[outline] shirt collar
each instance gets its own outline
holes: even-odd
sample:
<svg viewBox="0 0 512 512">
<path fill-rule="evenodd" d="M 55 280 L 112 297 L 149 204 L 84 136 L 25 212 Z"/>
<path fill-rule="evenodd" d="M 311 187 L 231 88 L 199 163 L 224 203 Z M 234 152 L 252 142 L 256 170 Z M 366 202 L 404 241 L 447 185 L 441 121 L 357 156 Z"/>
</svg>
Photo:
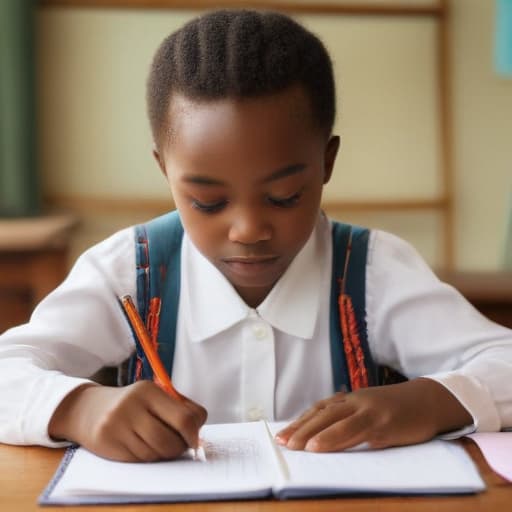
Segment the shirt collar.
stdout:
<svg viewBox="0 0 512 512">
<path fill-rule="evenodd" d="M 191 340 L 197 342 L 211 337 L 225 330 L 246 318 L 250 314 L 250 309 L 243 301 L 229 282 L 216 267 L 199 252 L 185 234 L 182 249 L 182 267 L 180 308 L 182 307 L 185 314 L 185 325 Z"/>
<path fill-rule="evenodd" d="M 322 214 L 310 237 L 266 298 L 256 309 L 258 315 L 275 328 L 296 338 L 309 339 L 313 337 L 318 317 L 322 282 L 323 257 L 325 253 L 325 230 L 330 225 Z M 254 310 L 243 301 L 229 282 L 195 247 L 185 233 L 182 250 L 182 295 L 180 306 L 185 314 L 185 324 L 191 340 L 197 342 L 207 339 L 229 328 L 253 314 Z"/>
<path fill-rule="evenodd" d="M 296 338 L 309 339 L 313 337 L 318 317 L 320 298 L 323 286 L 322 280 L 323 258 L 325 251 L 323 235 L 326 221 L 321 215 L 309 239 L 291 263 L 283 275 L 265 299 L 257 309 L 258 314 L 275 328 Z"/>
</svg>

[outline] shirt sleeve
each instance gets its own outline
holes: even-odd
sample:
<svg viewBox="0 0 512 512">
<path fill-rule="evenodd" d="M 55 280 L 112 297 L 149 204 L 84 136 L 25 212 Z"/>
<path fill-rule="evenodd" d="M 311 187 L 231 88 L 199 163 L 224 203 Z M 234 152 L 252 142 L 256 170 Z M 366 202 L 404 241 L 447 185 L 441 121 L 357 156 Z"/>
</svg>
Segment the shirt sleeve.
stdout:
<svg viewBox="0 0 512 512">
<path fill-rule="evenodd" d="M 367 317 L 370 348 L 377 363 L 390 366 L 409 378 L 426 377 L 436 380 L 448 389 L 473 416 L 475 431 L 495 431 L 512 426 L 512 331 L 491 321 L 478 312 L 457 290 L 437 278 L 418 253 L 406 242 L 386 232 L 374 231 L 370 238 L 367 267 Z M 456 433 L 460 435 L 467 434 L 467 428 Z"/>
<path fill-rule="evenodd" d="M 131 228 L 119 232 L 86 252 L 79 258 L 64 282 L 44 299 L 35 309 L 29 323 L 10 329 L 0 336 L 0 442 L 12 444 L 36 444 L 48 446 L 60 446 L 64 443 L 52 442 L 47 433 L 48 424 L 56 408 L 65 396 L 77 387 L 90 381 L 89 377 L 104 366 L 115 366 L 124 361 L 135 350 L 129 327 L 117 302 L 115 295 L 134 294 L 136 286 L 135 275 L 133 232 Z"/>
</svg>

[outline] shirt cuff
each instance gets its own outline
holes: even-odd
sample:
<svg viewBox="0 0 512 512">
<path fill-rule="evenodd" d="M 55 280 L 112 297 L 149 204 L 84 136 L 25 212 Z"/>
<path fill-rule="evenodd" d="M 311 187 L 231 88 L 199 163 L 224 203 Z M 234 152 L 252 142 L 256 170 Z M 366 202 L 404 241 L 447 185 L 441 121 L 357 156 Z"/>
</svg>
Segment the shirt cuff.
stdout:
<svg viewBox="0 0 512 512">
<path fill-rule="evenodd" d="M 88 379 L 77 378 L 66 376 L 61 373 L 53 372 L 45 372 L 45 376 L 40 378 L 35 382 L 30 402 L 25 404 L 19 423 L 21 436 L 21 444 L 33 444 L 51 447 L 62 447 L 67 446 L 72 443 L 65 441 L 56 441 L 49 437 L 48 432 L 48 425 L 55 411 L 64 398 L 71 392 L 78 387 L 85 384 L 96 384 Z"/>
<path fill-rule="evenodd" d="M 445 372 L 423 376 L 436 381 L 443 385 L 446 389 L 452 393 L 473 418 L 473 424 L 451 432 L 444 433 L 438 437 L 441 439 L 454 439 L 475 432 L 495 432 L 500 430 L 501 424 L 500 418 L 491 394 L 476 378 L 462 374 L 459 372 Z"/>
</svg>

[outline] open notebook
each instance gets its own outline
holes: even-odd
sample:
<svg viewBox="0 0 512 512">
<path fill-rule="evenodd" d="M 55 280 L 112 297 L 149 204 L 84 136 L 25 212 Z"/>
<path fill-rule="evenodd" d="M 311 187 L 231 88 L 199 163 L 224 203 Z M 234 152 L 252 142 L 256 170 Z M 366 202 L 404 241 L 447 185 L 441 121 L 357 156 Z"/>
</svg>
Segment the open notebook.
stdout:
<svg viewBox="0 0 512 512">
<path fill-rule="evenodd" d="M 69 448 L 54 477 L 39 499 L 40 504 L 79 504 L 195 501 L 263 498 L 272 496 L 280 499 L 360 493 L 426 494 L 435 493 L 471 493 L 481 491 L 486 487 L 471 459 L 460 446 L 453 442 L 437 440 L 418 445 L 380 450 L 358 450 L 325 454 L 290 451 L 275 444 L 270 431 L 276 432 L 281 425 L 255 422 L 247 423 L 216 425 L 205 425 L 201 431 L 204 453 L 195 459 L 189 453 L 175 461 L 151 463 L 121 463 L 100 458 L 81 448 Z"/>
</svg>

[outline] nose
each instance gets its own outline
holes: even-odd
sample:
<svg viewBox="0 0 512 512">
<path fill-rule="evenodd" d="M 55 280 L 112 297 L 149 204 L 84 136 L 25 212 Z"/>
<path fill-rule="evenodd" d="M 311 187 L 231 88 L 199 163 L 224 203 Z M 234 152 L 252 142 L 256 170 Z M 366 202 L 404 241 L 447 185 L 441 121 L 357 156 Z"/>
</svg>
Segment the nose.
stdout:
<svg viewBox="0 0 512 512">
<path fill-rule="evenodd" d="M 257 209 L 248 208 L 243 210 L 239 209 L 235 212 L 229 229 L 229 241 L 247 245 L 254 244 L 263 241 L 270 240 L 272 236 L 272 228 L 270 224 Z"/>
</svg>

